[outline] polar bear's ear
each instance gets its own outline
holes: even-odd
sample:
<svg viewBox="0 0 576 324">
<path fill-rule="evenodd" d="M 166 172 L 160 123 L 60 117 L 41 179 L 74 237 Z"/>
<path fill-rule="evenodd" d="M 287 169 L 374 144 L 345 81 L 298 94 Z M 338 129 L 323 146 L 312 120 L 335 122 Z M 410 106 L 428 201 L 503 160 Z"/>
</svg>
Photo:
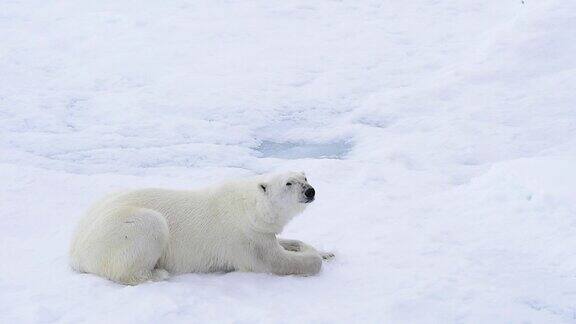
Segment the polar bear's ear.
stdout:
<svg viewBox="0 0 576 324">
<path fill-rule="evenodd" d="M 260 189 L 264 192 L 266 192 L 267 185 L 264 183 L 260 183 L 259 185 Z"/>
</svg>

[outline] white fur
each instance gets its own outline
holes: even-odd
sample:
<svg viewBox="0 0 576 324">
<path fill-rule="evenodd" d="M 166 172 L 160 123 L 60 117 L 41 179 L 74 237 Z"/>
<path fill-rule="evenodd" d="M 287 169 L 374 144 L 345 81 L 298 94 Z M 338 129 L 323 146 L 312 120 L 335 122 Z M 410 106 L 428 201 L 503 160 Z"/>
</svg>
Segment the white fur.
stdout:
<svg viewBox="0 0 576 324">
<path fill-rule="evenodd" d="M 304 191 L 310 187 L 303 173 L 290 172 L 265 178 L 261 177 L 224 184 L 199 190 L 183 191 L 156 189 L 145 189 L 112 195 L 95 204 L 81 221 L 73 238 L 70 251 L 71 265 L 76 271 L 92 273 L 125 284 L 136 284 L 149 280 L 161 280 L 168 277 L 168 272 L 173 274 L 195 272 L 245 271 L 308 275 L 316 274 L 320 271 L 322 258 L 334 256 L 330 254 L 320 254 L 313 248 L 299 241 L 289 240 L 279 240 L 275 237 L 293 217 L 304 210 L 307 205 Z"/>
</svg>

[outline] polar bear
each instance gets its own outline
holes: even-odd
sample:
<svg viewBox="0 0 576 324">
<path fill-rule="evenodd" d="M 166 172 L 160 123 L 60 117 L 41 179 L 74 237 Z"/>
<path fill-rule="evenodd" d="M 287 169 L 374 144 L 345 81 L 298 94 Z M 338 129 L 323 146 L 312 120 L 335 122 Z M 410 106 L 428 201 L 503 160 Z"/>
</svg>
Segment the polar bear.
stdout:
<svg viewBox="0 0 576 324">
<path fill-rule="evenodd" d="M 300 241 L 278 239 L 277 235 L 294 216 L 302 212 L 315 198 L 315 190 L 308 182 L 303 172 L 289 172 L 270 176 L 262 176 L 201 189 L 186 191 L 158 189 L 144 189 L 110 195 L 94 205 L 80 222 L 74 235 L 70 250 L 71 267 L 76 271 L 96 274 L 122 284 L 134 285 L 150 280 L 158 281 L 168 278 L 169 274 L 241 271 L 264 272 L 282 275 L 312 275 L 320 272 L 322 261 L 333 257 L 332 253 L 319 253 L 312 247 Z"/>
</svg>

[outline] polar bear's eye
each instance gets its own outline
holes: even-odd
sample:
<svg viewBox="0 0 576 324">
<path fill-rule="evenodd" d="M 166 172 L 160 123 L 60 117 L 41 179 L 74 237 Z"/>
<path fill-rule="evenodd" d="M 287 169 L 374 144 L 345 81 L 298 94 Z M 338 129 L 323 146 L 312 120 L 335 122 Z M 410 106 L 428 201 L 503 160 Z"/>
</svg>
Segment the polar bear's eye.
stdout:
<svg viewBox="0 0 576 324">
<path fill-rule="evenodd" d="M 305 176 L 304 180 L 307 182 L 307 178 Z"/>
<path fill-rule="evenodd" d="M 291 186 L 292 184 L 293 183 L 290 182 L 286 183 L 286 186 Z"/>
</svg>

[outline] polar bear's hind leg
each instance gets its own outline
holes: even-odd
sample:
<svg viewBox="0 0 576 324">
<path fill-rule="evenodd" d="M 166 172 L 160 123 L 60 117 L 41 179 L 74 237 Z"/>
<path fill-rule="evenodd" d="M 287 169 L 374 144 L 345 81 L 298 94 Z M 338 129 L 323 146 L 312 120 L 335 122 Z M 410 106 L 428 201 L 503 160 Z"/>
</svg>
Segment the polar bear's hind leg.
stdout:
<svg viewBox="0 0 576 324">
<path fill-rule="evenodd" d="M 155 269 L 158 261 L 166 250 L 169 239 L 169 232 L 167 223 L 163 215 L 155 211 L 149 209 L 130 207 L 120 207 L 104 212 L 99 225 L 94 233 L 85 233 L 88 237 L 87 244 L 83 245 L 81 253 L 86 264 L 82 268 L 88 272 L 96 274 L 122 284 L 135 285 L 150 280 L 156 281 L 163 280 L 169 277 L 168 272 L 162 269 Z"/>
<path fill-rule="evenodd" d="M 158 281 L 169 278 L 168 271 L 154 268 L 167 247 L 169 236 L 168 226 L 163 215 L 155 211 L 147 209 L 137 209 L 125 217 L 119 217 L 122 221 L 121 227 L 125 230 L 120 233 L 120 241 L 115 252 L 112 255 L 111 264 L 112 276 L 109 278 L 123 284 L 135 285 L 149 280 Z"/>
</svg>

